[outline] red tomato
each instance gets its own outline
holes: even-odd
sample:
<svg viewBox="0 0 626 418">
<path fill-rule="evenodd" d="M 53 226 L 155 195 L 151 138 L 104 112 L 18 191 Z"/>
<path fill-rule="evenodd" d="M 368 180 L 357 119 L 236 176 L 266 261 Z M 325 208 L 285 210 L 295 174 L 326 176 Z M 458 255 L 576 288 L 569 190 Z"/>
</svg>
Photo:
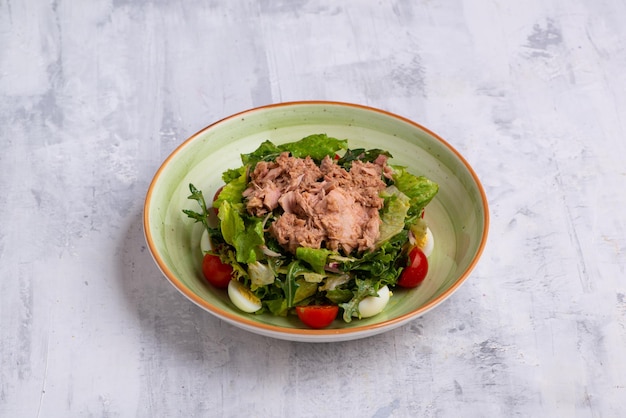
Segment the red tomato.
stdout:
<svg viewBox="0 0 626 418">
<path fill-rule="evenodd" d="M 223 190 L 224 186 L 221 186 L 215 193 L 213 198 L 213 202 L 215 202 L 217 199 L 222 190 Z M 218 215 L 219 209 L 217 208 L 213 208 L 214 211 L 216 215 Z"/>
<path fill-rule="evenodd" d="M 409 254 L 409 265 L 403 270 L 397 283 L 400 287 L 411 288 L 418 286 L 423 281 L 427 274 L 428 270 L 428 263 L 427 258 L 419 247 L 414 247 Z"/>
<path fill-rule="evenodd" d="M 202 266 L 203 275 L 208 282 L 214 286 L 223 289 L 227 288 L 230 281 L 233 269 L 229 264 L 222 263 L 218 255 L 206 254 L 203 259 Z"/>
<path fill-rule="evenodd" d="M 296 311 L 299 318 L 304 324 L 312 328 L 319 329 L 329 326 L 337 316 L 339 308 L 337 305 L 311 305 L 309 306 L 297 306 Z"/>
</svg>

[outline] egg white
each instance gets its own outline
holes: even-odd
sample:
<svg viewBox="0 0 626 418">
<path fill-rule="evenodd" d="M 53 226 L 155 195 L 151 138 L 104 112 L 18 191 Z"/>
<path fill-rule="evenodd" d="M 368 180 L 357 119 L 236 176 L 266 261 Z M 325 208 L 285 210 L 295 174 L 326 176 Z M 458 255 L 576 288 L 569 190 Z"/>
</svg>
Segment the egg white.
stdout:
<svg viewBox="0 0 626 418">
<path fill-rule="evenodd" d="M 252 313 L 262 308 L 262 302 L 247 288 L 236 280 L 230 280 L 228 287 L 228 294 L 231 301 L 237 308 L 246 313 Z"/>
<path fill-rule="evenodd" d="M 391 293 L 388 286 L 381 287 L 378 292 L 378 296 L 369 296 L 365 298 L 359 303 L 358 308 L 361 317 L 366 318 L 371 317 L 378 314 L 383 311 L 389 301 Z"/>
<path fill-rule="evenodd" d="M 211 243 L 208 232 L 205 228 L 201 237 L 200 244 L 200 248 L 203 253 L 203 254 L 207 252 L 211 251 L 212 248 Z"/>
<path fill-rule="evenodd" d="M 422 251 L 426 257 L 429 257 L 432 253 L 434 249 L 434 237 L 431 230 L 427 226 L 425 236 L 423 240 L 420 244 L 419 247 Z"/>
</svg>

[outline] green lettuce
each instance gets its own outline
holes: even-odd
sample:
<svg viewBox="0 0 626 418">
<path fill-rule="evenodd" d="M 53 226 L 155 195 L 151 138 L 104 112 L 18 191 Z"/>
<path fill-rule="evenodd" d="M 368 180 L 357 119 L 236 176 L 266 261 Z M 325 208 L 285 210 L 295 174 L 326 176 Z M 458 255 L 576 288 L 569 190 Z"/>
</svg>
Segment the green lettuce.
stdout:
<svg viewBox="0 0 626 418">
<path fill-rule="evenodd" d="M 405 167 L 393 166 L 394 173 L 393 176 L 394 185 L 410 199 L 410 208 L 408 214 L 409 217 L 419 216 L 424 208 L 434 197 L 437 193 L 439 188 L 438 184 L 423 176 L 416 176 L 408 172 Z"/>
<path fill-rule="evenodd" d="M 333 157 L 337 151 L 348 148 L 347 141 L 329 137 L 325 134 L 314 134 L 306 137 L 298 141 L 277 145 L 268 140 L 264 141 L 256 150 L 251 153 L 241 155 L 242 162 L 246 165 L 254 166 L 258 161 L 270 161 L 274 160 L 283 152 L 290 152 L 293 157 L 302 158 L 309 156 L 318 163 L 327 156 Z"/>
<path fill-rule="evenodd" d="M 317 292 L 318 287 L 317 283 L 312 283 L 307 281 L 303 278 L 295 280 L 298 285 L 294 295 L 293 304 L 295 305 L 310 297 L 314 296 Z"/>
<path fill-rule="evenodd" d="M 242 154 L 241 159 L 244 165 L 249 165 L 253 166 L 260 161 L 270 161 L 275 159 L 279 156 L 282 151 L 274 144 L 270 140 L 265 140 L 254 152 L 247 154 Z"/>
<path fill-rule="evenodd" d="M 403 230 L 405 226 L 405 220 L 410 207 L 410 198 L 401 192 L 394 186 L 389 186 L 382 195 L 385 201 L 385 205 L 381 215 L 381 225 L 379 229 L 379 237 L 375 245 L 378 246 Z"/>
<path fill-rule="evenodd" d="M 285 316 L 288 314 L 289 308 L 285 299 L 283 298 L 278 298 L 274 299 L 263 299 L 263 303 L 272 314 L 278 316 Z"/>
<path fill-rule="evenodd" d="M 317 162 L 319 162 L 327 156 L 334 157 L 335 153 L 342 149 L 347 149 L 348 145 L 347 140 L 341 140 L 329 137 L 325 134 L 314 134 L 306 137 L 298 141 L 281 145 L 278 147 L 283 151 L 289 151 L 293 157 L 300 158 L 310 157 Z"/>
<path fill-rule="evenodd" d="M 247 166 L 243 166 L 238 169 L 232 169 L 223 175 L 225 183 L 217 198 L 213 203 L 213 208 L 219 208 L 224 201 L 228 202 L 232 205 L 241 204 L 243 200 L 243 193 L 247 186 Z M 225 179 L 231 179 L 228 181 Z"/>
<path fill-rule="evenodd" d="M 323 248 L 317 249 L 305 247 L 298 247 L 296 251 L 296 258 L 300 259 L 310 265 L 313 271 L 320 274 L 324 274 L 324 268 L 329 254 L 332 254 L 332 251 Z"/>
<path fill-rule="evenodd" d="M 218 216 L 220 220 L 220 225 L 221 231 L 224 241 L 234 247 L 236 255 L 236 262 L 249 264 L 254 263 L 257 259 L 257 252 L 265 241 L 262 220 L 255 218 L 244 218 L 235 207 L 225 200 L 220 204 Z"/>
<path fill-rule="evenodd" d="M 335 288 L 337 289 L 328 290 L 326 293 L 326 298 L 336 305 L 340 305 L 340 304 L 349 302 L 354 296 L 352 290 L 344 288 Z"/>
</svg>

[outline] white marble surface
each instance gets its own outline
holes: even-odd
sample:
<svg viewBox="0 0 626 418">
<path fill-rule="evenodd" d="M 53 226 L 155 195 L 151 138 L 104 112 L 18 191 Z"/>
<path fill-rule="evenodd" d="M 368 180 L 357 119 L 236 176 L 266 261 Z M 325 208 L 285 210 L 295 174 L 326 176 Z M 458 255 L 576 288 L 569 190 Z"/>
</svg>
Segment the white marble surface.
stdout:
<svg viewBox="0 0 626 418">
<path fill-rule="evenodd" d="M 626 411 L 626 24 L 626 3 L 622 0 L 438 1 L 264 1 L 0 0 L 0 416 L 7 417 L 223 417 L 417 417 L 618 417 Z M 153 174 L 164 158 L 188 136 L 208 124 L 238 111 L 270 103 L 304 99 L 341 100 L 383 108 L 427 125 L 463 153 L 482 179 L 491 207 L 491 235 L 483 258 L 466 284 L 442 306 L 402 328 L 364 340 L 332 344 L 301 344 L 264 338 L 224 324 L 183 298 L 159 273 L 146 249 L 141 224 L 143 198 Z"/>
</svg>

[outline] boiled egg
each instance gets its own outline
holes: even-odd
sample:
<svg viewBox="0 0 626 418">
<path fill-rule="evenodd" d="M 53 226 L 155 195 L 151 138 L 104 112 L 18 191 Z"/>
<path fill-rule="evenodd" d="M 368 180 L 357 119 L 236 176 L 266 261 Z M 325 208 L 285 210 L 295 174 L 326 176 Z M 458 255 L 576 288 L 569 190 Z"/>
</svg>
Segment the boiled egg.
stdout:
<svg viewBox="0 0 626 418">
<path fill-rule="evenodd" d="M 242 284 L 236 280 L 231 280 L 228 285 L 228 294 L 231 301 L 237 308 L 246 313 L 252 313 L 258 311 L 262 306 L 261 300 L 257 297 L 247 288 Z"/>
<path fill-rule="evenodd" d="M 358 308 L 361 318 L 366 318 L 374 316 L 383 311 L 390 299 L 391 293 L 387 285 L 383 287 L 378 290 L 378 296 L 369 296 L 365 298 L 359 303 Z"/>
<path fill-rule="evenodd" d="M 418 241 L 417 245 L 422 251 L 427 258 L 432 254 L 434 247 L 434 237 L 431 230 L 427 227 L 425 233 L 422 238 Z"/>
<path fill-rule="evenodd" d="M 201 237 L 200 244 L 200 248 L 203 253 L 203 254 L 212 250 L 211 242 L 209 236 L 208 232 L 205 228 Z"/>
<path fill-rule="evenodd" d="M 434 249 L 434 238 L 433 234 L 431 230 L 423 219 L 418 219 L 415 223 L 411 225 L 410 230 L 411 233 L 409 237 L 411 244 L 417 246 L 423 252 L 426 257 L 429 257 L 432 253 Z"/>
</svg>

